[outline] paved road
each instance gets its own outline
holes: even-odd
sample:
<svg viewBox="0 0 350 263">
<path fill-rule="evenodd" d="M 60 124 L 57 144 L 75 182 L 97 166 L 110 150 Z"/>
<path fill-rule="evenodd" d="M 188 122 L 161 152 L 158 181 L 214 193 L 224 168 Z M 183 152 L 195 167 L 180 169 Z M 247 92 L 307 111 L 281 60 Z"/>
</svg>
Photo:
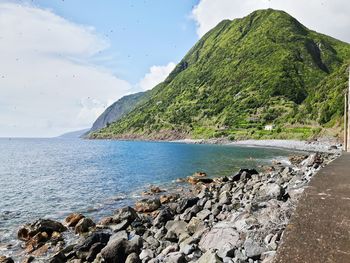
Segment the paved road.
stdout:
<svg viewBox="0 0 350 263">
<path fill-rule="evenodd" d="M 350 154 L 345 154 L 320 171 L 311 181 L 308 188 L 306 189 L 290 222 L 285 232 L 282 243 L 277 253 L 276 259 L 274 263 L 330 263 L 350 263 Z"/>
</svg>

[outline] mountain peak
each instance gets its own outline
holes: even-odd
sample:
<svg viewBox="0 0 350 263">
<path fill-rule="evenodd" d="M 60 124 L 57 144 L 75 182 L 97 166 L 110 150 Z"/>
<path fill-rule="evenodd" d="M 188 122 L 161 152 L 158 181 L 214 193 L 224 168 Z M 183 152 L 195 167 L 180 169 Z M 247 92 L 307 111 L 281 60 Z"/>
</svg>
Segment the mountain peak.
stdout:
<svg viewBox="0 0 350 263">
<path fill-rule="evenodd" d="M 310 96 L 317 96 L 315 90 L 323 90 L 327 97 L 327 90 L 321 88 L 322 80 L 333 75 L 350 56 L 350 45 L 327 36 L 309 30 L 286 12 L 272 9 L 258 10 L 243 18 L 232 20 L 224 20 L 202 37 L 180 62 L 166 80 L 151 91 L 149 98 L 117 122 L 93 136 L 102 137 L 106 134 L 116 137 L 136 137 L 161 139 L 171 137 L 176 133 L 184 137 L 195 137 L 232 136 L 236 138 L 245 134 L 263 134 L 262 129 L 266 124 L 273 124 L 281 130 L 287 129 L 286 125 L 294 123 L 315 125 L 320 119 L 323 111 L 319 107 L 322 100 L 317 100 L 314 105 L 310 105 Z M 328 122 L 334 114 L 341 114 L 338 109 L 333 111 L 324 106 Z M 304 112 L 299 118 L 297 112 Z M 338 83 L 339 90 L 343 85 Z M 327 83 L 332 83 L 333 77 Z"/>
</svg>

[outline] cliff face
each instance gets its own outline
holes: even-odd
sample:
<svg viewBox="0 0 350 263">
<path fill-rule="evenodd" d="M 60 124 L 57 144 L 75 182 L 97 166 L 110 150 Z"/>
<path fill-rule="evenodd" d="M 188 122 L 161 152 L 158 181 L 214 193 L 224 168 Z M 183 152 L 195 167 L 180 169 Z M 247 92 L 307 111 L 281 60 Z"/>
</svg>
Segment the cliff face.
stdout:
<svg viewBox="0 0 350 263">
<path fill-rule="evenodd" d="M 92 129 L 91 127 L 90 132 L 94 132 L 104 128 L 108 126 L 110 124 L 117 121 L 122 117 L 127 114 L 135 108 L 142 99 L 146 97 L 147 93 L 148 92 L 138 92 L 140 93 L 133 94 L 126 96 L 123 97 L 114 103 L 105 110 L 96 120 L 93 124 Z"/>
<path fill-rule="evenodd" d="M 102 130 L 93 134 L 93 138 L 151 138 L 155 139 L 184 137 L 193 138 L 228 137 L 233 139 L 246 138 L 264 138 L 268 136 L 278 138 L 289 136 L 294 138 L 309 137 L 326 125 L 333 125 L 341 119 L 343 103 L 335 107 L 343 98 L 341 89 L 346 85 L 345 63 L 350 59 L 350 45 L 330 37 L 311 31 L 285 12 L 268 9 L 256 11 L 244 18 L 231 21 L 225 20 L 205 35 L 188 53 L 164 82 L 155 87 L 146 99 L 139 103 L 128 113 Z M 263 130 L 266 125 L 274 127 L 273 132 Z"/>
</svg>

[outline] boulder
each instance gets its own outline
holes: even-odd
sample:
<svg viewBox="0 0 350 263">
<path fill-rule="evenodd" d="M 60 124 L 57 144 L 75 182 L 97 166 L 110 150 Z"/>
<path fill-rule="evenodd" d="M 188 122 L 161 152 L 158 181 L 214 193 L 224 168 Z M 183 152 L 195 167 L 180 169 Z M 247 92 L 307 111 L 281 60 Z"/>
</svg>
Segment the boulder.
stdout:
<svg viewBox="0 0 350 263">
<path fill-rule="evenodd" d="M 248 180 L 253 176 L 251 175 L 260 174 L 254 169 L 240 169 L 238 173 L 230 177 L 231 182 L 232 181 Z"/>
<path fill-rule="evenodd" d="M 230 245 L 233 249 L 241 244 L 240 239 L 239 233 L 237 231 L 233 226 L 231 222 L 223 221 L 214 225 L 214 227 L 208 232 L 203 235 L 199 243 L 199 248 L 203 251 L 205 252 L 214 249 L 218 250 L 226 245 Z"/>
<path fill-rule="evenodd" d="M 184 254 L 180 252 L 173 252 L 168 254 L 167 254 L 165 258 L 164 259 L 164 263 L 185 263 L 187 262 Z"/>
<path fill-rule="evenodd" d="M 161 192 L 165 192 L 165 191 L 160 189 L 160 187 L 156 186 L 151 186 L 150 188 L 150 192 L 154 194 L 161 193 Z"/>
<path fill-rule="evenodd" d="M 198 202 L 199 198 L 197 197 L 193 197 L 191 198 L 185 198 L 181 200 L 177 209 L 177 213 L 179 213 L 179 214 L 184 212 L 187 208 L 194 206 Z"/>
<path fill-rule="evenodd" d="M 73 213 L 69 215 L 65 218 L 64 223 L 67 227 L 75 227 L 78 222 L 83 218 L 84 218 L 84 215 L 83 215 L 79 213 Z"/>
<path fill-rule="evenodd" d="M 231 194 L 227 191 L 225 191 L 221 193 L 219 197 L 219 204 L 223 205 L 226 204 L 230 204 L 231 202 Z"/>
<path fill-rule="evenodd" d="M 195 177 L 205 177 L 208 175 L 204 172 L 196 172 L 196 173 L 192 175 Z"/>
<path fill-rule="evenodd" d="M 255 259 L 259 259 L 262 253 L 266 252 L 267 250 L 267 248 L 262 244 L 250 238 L 248 238 L 244 243 L 244 247 L 246 255 L 249 258 Z"/>
<path fill-rule="evenodd" d="M 59 222 L 54 221 L 49 219 L 39 219 L 33 223 L 22 226 L 18 231 L 17 235 L 18 239 L 22 240 L 23 241 L 28 241 L 37 234 L 41 232 L 45 232 L 50 238 L 52 234 L 51 233 L 56 232 L 60 233 L 66 231 L 66 227 L 65 227 Z"/>
<path fill-rule="evenodd" d="M 128 256 L 125 262 L 126 263 L 141 263 L 140 259 L 138 255 L 139 254 L 134 253 L 132 253 L 129 255 Z"/>
<path fill-rule="evenodd" d="M 13 259 L 9 257 L 4 256 L 0 256 L 0 263 L 14 263 Z"/>
<path fill-rule="evenodd" d="M 218 257 L 214 251 L 211 251 L 209 250 L 201 256 L 196 263 L 222 263 L 222 262 L 219 257 Z"/>
<path fill-rule="evenodd" d="M 136 212 L 132 207 L 128 206 L 117 210 L 113 216 L 113 223 L 119 223 L 125 220 L 130 224 L 135 220 L 140 218 L 139 217 Z"/>
<path fill-rule="evenodd" d="M 173 213 L 170 208 L 166 207 L 159 211 L 159 213 L 155 219 L 154 218 L 153 224 L 154 226 L 159 227 L 163 225 L 168 221 L 173 219 Z"/>
<path fill-rule="evenodd" d="M 156 210 L 161 206 L 160 199 L 156 198 L 154 199 L 144 199 L 139 201 L 135 203 L 135 210 L 138 212 L 144 213 L 148 212 L 152 212 Z"/>
<path fill-rule="evenodd" d="M 84 217 L 76 224 L 75 229 L 75 233 L 78 234 L 82 234 L 88 232 L 89 232 L 90 228 L 95 227 L 95 223 L 90 218 L 86 218 Z"/>
<path fill-rule="evenodd" d="M 171 202 L 175 202 L 180 196 L 177 194 L 171 194 L 167 195 L 162 195 L 160 196 L 160 200 L 161 204 L 163 204 Z"/>
<path fill-rule="evenodd" d="M 100 232 L 96 232 L 92 234 L 84 240 L 79 243 L 79 244 L 75 246 L 75 250 L 78 251 L 86 252 L 90 250 L 90 249 L 94 244 L 99 243 L 105 245 L 107 244 L 111 236 L 109 233 Z"/>
<path fill-rule="evenodd" d="M 211 211 L 207 209 L 204 209 L 202 210 L 196 214 L 196 216 L 198 219 L 204 221 L 202 220 L 208 219 L 211 214 Z"/>
<path fill-rule="evenodd" d="M 139 257 L 139 259 L 143 261 L 145 260 L 149 260 L 153 258 L 155 257 L 153 256 L 155 256 L 153 251 L 150 249 L 143 249 L 140 254 Z"/>
<path fill-rule="evenodd" d="M 92 262 L 94 261 L 96 257 L 105 246 L 107 244 L 103 244 L 98 242 L 96 243 L 94 243 L 90 248 L 87 254 L 86 259 L 87 262 Z"/>
<path fill-rule="evenodd" d="M 138 254 L 140 253 L 140 249 L 142 245 L 138 237 L 133 239 L 129 241 L 125 239 L 111 239 L 108 243 L 101 251 L 101 255 L 105 262 L 108 263 L 124 263 L 126 260 L 129 254 L 135 253 Z"/>
<path fill-rule="evenodd" d="M 263 184 L 260 188 L 257 194 L 257 199 L 260 201 L 264 201 L 272 199 L 279 199 L 281 198 L 283 194 L 281 186 L 275 183 L 269 183 L 267 184 Z"/>
</svg>

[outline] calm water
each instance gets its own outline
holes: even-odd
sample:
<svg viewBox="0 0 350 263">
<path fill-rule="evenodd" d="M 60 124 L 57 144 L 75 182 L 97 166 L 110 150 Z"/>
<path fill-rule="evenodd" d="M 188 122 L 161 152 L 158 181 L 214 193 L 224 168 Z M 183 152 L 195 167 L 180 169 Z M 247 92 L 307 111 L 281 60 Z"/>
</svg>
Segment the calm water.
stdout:
<svg viewBox="0 0 350 263">
<path fill-rule="evenodd" d="M 253 167 L 258 165 L 270 163 L 271 159 L 282 159 L 291 154 L 291 152 L 281 150 L 207 145 L 192 145 L 169 143 L 132 142 L 110 141 L 93 141 L 73 139 L 0 139 L 0 242 L 13 238 L 15 229 L 21 224 L 32 221 L 40 217 L 46 217 L 61 220 L 70 212 L 81 212 L 89 215 L 96 220 L 102 216 L 109 214 L 116 208 L 133 202 L 133 198 L 137 197 L 139 193 L 151 184 L 160 184 L 164 187 L 170 187 L 172 180 L 190 175 L 197 171 L 204 171 L 211 176 L 220 176 L 229 175 L 241 167 Z"/>
</svg>

